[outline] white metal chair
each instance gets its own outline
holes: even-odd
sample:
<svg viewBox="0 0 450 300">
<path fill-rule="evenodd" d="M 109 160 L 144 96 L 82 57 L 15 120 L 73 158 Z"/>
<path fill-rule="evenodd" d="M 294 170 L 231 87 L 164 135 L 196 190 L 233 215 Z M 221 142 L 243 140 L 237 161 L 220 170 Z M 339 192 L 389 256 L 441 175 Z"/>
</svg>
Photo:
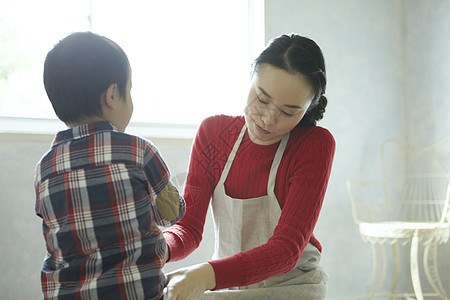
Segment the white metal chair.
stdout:
<svg viewBox="0 0 450 300">
<path fill-rule="evenodd" d="M 381 157 L 383 176 L 383 180 L 374 182 L 355 180 L 348 180 L 347 186 L 352 206 L 354 221 L 358 225 L 362 239 L 370 243 L 373 251 L 373 265 L 372 282 L 366 298 L 387 298 L 415 296 L 417 300 L 430 296 L 449 299 L 445 291 L 438 273 L 437 252 L 437 245 L 448 242 L 450 230 L 449 202 L 450 198 L 450 137 L 427 147 L 414 147 L 397 140 L 386 140 L 381 147 Z M 405 245 L 411 242 L 410 255 L 410 270 L 414 293 L 402 293 L 396 292 L 399 275 L 399 245 Z M 393 269 L 391 293 L 382 295 L 378 292 L 385 278 L 387 261 L 385 249 L 385 244 L 393 246 Z M 419 265 L 418 260 L 419 246 L 423 246 L 423 266 L 426 277 L 434 291 L 427 293 L 423 293 L 419 273 Z M 382 269 L 378 270 L 377 258 L 380 254 L 382 258 Z"/>
</svg>

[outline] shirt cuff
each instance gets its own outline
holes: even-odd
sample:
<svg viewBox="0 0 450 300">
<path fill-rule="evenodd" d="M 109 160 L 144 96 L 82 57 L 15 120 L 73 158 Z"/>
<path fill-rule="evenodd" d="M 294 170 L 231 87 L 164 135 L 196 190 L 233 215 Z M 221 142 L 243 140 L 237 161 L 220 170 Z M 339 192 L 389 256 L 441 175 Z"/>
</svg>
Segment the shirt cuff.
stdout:
<svg viewBox="0 0 450 300">
<path fill-rule="evenodd" d="M 241 261 L 238 261 L 238 259 L 235 255 L 231 257 L 208 261 L 212 266 L 215 272 L 216 286 L 214 290 L 217 290 L 241 285 L 243 281 L 244 273 L 243 265 Z"/>
</svg>

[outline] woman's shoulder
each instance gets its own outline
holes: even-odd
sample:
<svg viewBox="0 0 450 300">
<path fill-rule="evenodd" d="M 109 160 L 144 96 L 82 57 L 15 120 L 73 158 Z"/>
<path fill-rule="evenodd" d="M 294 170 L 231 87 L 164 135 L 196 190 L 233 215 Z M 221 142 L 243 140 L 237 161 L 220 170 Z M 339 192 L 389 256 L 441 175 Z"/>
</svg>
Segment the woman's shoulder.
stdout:
<svg viewBox="0 0 450 300">
<path fill-rule="evenodd" d="M 210 116 L 204 119 L 201 124 L 209 124 L 207 125 L 214 124 L 222 124 L 228 125 L 234 123 L 239 123 L 243 125 L 245 121 L 243 116 L 233 116 L 229 115 L 219 114 L 220 115 L 216 115 Z"/>
<path fill-rule="evenodd" d="M 300 144 L 307 144 L 311 145 L 316 144 L 314 145 L 320 144 L 322 147 L 327 146 L 334 150 L 335 146 L 335 141 L 334 137 L 331 132 L 327 129 L 323 127 L 319 126 L 311 126 L 309 127 L 296 127 L 291 133 L 291 137 L 292 142 Z"/>
<path fill-rule="evenodd" d="M 236 131 L 241 129 L 245 122 L 244 118 L 245 117 L 241 116 L 219 115 L 215 115 L 207 118 L 203 120 L 199 127 L 199 131 L 205 131 L 209 133 L 216 134 L 222 134 Z"/>
<path fill-rule="evenodd" d="M 221 157 L 228 157 L 228 154 L 231 148 L 238 136 L 244 124 L 244 118 L 240 117 L 223 115 L 214 115 L 203 120 L 198 129 L 192 148 L 192 155 L 203 155 L 206 153 L 213 158 L 218 155 Z"/>
</svg>

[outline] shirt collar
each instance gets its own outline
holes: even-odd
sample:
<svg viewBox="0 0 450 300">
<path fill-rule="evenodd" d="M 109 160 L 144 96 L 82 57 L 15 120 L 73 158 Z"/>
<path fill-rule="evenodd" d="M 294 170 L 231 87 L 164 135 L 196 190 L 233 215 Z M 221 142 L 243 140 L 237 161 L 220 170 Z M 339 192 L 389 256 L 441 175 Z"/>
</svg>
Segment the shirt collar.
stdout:
<svg viewBox="0 0 450 300">
<path fill-rule="evenodd" d="M 112 123 L 105 121 L 100 121 L 98 122 L 88 123 L 84 124 L 62 131 L 58 132 L 53 141 L 53 146 L 71 141 L 72 140 L 83 138 L 93 134 L 102 132 L 113 131 L 118 132 L 118 130 Z"/>
</svg>

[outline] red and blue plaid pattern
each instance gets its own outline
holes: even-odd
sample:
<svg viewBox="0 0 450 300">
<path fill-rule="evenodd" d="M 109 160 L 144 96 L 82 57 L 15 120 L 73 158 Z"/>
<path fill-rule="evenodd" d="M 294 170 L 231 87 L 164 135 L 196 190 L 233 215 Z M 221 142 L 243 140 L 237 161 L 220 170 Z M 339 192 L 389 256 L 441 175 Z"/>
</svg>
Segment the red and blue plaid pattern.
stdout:
<svg viewBox="0 0 450 300">
<path fill-rule="evenodd" d="M 41 273 L 42 287 L 45 299 L 160 299 L 166 278 L 161 269 L 164 263 L 164 254 L 166 250 L 166 243 L 158 226 L 171 226 L 184 216 L 185 204 L 181 195 L 179 217 L 172 221 L 164 220 L 158 212 L 156 205 L 156 197 L 169 183 L 170 173 L 156 147 L 148 141 L 142 138 L 118 132 L 114 126 L 107 122 L 97 122 L 76 127 L 58 133 L 51 148 L 43 157 L 37 166 L 35 179 L 36 199 L 36 214 L 43 219 L 43 232 L 47 247 L 47 253 Z"/>
</svg>

